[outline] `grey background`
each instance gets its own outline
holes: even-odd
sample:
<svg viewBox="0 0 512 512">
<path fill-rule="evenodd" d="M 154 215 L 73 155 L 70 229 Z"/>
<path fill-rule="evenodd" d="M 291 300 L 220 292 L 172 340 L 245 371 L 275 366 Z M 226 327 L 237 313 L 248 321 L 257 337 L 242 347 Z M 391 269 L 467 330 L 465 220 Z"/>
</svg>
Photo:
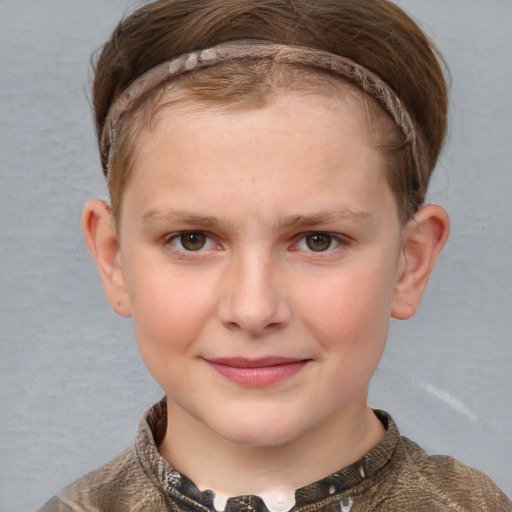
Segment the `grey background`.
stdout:
<svg viewBox="0 0 512 512">
<path fill-rule="evenodd" d="M 67 483 L 104 462 L 132 442 L 135 425 L 141 412 L 162 394 L 139 361 L 129 320 L 118 318 L 108 309 L 96 271 L 82 241 L 78 223 L 83 203 L 92 196 L 105 196 L 86 94 L 90 75 L 88 63 L 92 50 L 101 44 L 127 6 L 126 0 L 0 0 L 0 233 L 1 453 L 0 476 L 0 511 L 33 510 Z M 452 216 L 452 237 L 440 260 L 419 313 L 412 321 L 392 323 L 389 346 L 371 387 L 371 404 L 390 410 L 405 435 L 410 436 L 432 453 L 449 453 L 491 475 L 508 494 L 512 494 L 512 343 L 511 196 L 512 190 L 510 127 L 511 97 L 512 3 L 508 0 L 400 0 L 400 4 L 420 20 L 442 50 L 452 71 L 451 135 L 436 175 L 429 199 L 444 205 Z"/>
</svg>

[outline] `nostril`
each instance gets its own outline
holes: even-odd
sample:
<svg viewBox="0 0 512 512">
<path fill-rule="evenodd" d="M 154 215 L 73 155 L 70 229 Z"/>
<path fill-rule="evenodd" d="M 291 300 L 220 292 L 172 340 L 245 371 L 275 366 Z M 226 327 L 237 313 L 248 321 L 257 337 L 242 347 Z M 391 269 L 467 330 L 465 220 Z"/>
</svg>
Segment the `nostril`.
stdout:
<svg viewBox="0 0 512 512">
<path fill-rule="evenodd" d="M 272 322 L 274 323 L 269 323 L 265 328 L 266 331 L 274 331 L 280 329 L 282 326 L 283 328 L 284 323 L 278 322 Z"/>
<path fill-rule="evenodd" d="M 224 326 L 231 330 L 241 330 L 241 328 L 239 324 L 235 322 L 231 321 L 227 321 L 229 322 L 224 322 Z"/>
<path fill-rule="evenodd" d="M 255 335 L 274 332 L 282 328 L 285 323 L 279 322 L 273 322 L 266 324 L 250 324 L 247 322 L 241 323 L 234 321 L 230 321 L 226 322 L 222 322 L 227 329 L 234 331 L 238 330 L 242 331 L 246 331 L 247 333 Z"/>
</svg>

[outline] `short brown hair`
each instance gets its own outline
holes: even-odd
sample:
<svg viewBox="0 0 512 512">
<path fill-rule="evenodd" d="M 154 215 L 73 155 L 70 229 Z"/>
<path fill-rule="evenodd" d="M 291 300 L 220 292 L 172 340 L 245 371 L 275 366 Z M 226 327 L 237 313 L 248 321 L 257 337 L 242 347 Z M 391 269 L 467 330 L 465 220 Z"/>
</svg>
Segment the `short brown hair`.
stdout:
<svg viewBox="0 0 512 512">
<path fill-rule="evenodd" d="M 178 55 L 226 41 L 251 38 L 315 48 L 346 57 L 376 74 L 390 86 L 407 110 L 414 123 L 421 171 L 418 177 L 407 143 L 400 140 L 387 115 L 370 101 L 371 111 L 389 123 L 376 123 L 381 132 L 380 146 L 385 149 L 389 173 L 388 180 L 397 200 L 399 212 L 403 220 L 410 218 L 424 201 L 429 181 L 445 137 L 447 118 L 447 89 L 437 50 L 413 20 L 394 4 L 386 0 L 208 0 L 158 0 L 142 7 L 119 23 L 111 38 L 103 47 L 96 62 L 92 97 L 103 168 L 107 171 L 108 155 L 102 151 L 101 140 L 106 117 L 114 101 L 135 79 L 158 64 Z M 206 69 L 195 71 L 193 79 L 180 79 L 185 88 L 205 89 L 204 84 L 210 82 L 210 92 L 197 98 L 215 100 L 215 91 L 230 89 L 231 93 L 218 98 L 220 104 L 236 103 L 240 90 L 240 75 L 244 76 L 244 88 L 261 89 L 269 85 L 268 67 L 237 62 L 226 71 Z M 133 126 L 115 154 L 116 163 L 108 177 L 114 219 L 118 218 L 123 190 L 129 177 L 131 151 L 136 135 Z M 139 107 L 152 103 L 146 98 L 141 98 L 128 113 L 132 120 Z M 302 70 L 303 80 L 311 85 L 311 78 L 320 72 L 312 70 Z M 123 130 L 129 132 L 131 123 L 123 124 Z M 255 77 L 251 85 L 248 75 Z"/>
</svg>

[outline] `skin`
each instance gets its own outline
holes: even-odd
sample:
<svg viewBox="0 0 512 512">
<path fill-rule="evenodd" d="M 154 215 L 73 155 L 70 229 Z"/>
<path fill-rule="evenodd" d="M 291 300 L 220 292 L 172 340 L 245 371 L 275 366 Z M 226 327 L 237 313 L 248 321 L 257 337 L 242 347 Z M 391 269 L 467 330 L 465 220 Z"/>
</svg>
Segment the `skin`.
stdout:
<svg viewBox="0 0 512 512">
<path fill-rule="evenodd" d="M 136 145 L 133 174 L 125 190 L 118 230 L 113 230 L 108 205 L 96 199 L 85 205 L 83 223 L 86 240 L 99 268 L 108 299 L 116 312 L 133 318 L 138 345 L 145 364 L 168 396 L 168 433 L 159 448 L 163 456 L 202 488 L 211 488 L 221 495 L 271 494 L 278 488 L 293 505 L 293 490 L 333 472 L 365 455 L 384 435 L 383 427 L 367 405 L 367 387 L 384 350 L 390 317 L 407 318 L 415 312 L 437 256 L 448 236 L 448 218 L 442 207 L 427 205 L 404 227 L 385 176 L 384 158 L 373 145 L 360 112 L 346 100 L 294 94 L 279 94 L 265 107 L 232 111 L 203 106 L 166 109 L 152 131 L 142 130 Z"/>
</svg>

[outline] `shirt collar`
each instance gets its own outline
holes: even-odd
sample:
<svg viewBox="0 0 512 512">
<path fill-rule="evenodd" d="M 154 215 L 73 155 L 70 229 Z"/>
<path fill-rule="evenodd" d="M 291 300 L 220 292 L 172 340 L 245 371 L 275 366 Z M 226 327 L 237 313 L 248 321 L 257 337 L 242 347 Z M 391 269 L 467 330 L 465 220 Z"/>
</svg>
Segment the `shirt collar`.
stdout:
<svg viewBox="0 0 512 512">
<path fill-rule="evenodd" d="M 172 499 L 178 500 L 196 510 L 213 511 L 213 491 L 200 491 L 190 479 L 173 468 L 158 452 L 158 446 L 165 434 L 167 423 L 167 405 L 165 397 L 147 411 L 141 418 L 136 433 L 135 447 L 139 462 L 147 475 L 163 494 Z M 296 503 L 295 510 L 317 504 L 339 501 L 340 497 L 355 487 L 371 479 L 390 462 L 400 442 L 400 434 L 392 418 L 385 411 L 373 410 L 387 431 L 384 437 L 368 454 L 358 461 L 320 480 L 296 490 L 295 495 Z M 264 502 L 257 496 L 237 496 L 229 499 L 224 512 L 240 512 L 248 510 L 267 511 Z"/>
</svg>

